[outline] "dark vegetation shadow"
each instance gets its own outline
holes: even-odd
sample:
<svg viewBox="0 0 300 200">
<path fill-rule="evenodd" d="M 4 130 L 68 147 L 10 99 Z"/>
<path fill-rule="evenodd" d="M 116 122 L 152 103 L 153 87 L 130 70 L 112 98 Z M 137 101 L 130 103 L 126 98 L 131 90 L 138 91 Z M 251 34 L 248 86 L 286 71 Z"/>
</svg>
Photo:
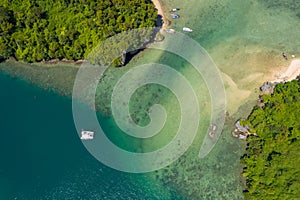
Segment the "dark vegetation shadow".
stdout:
<svg viewBox="0 0 300 200">
<path fill-rule="evenodd" d="M 162 16 L 160 15 L 157 16 L 156 26 L 158 27 L 162 27 L 163 23 Z"/>
</svg>

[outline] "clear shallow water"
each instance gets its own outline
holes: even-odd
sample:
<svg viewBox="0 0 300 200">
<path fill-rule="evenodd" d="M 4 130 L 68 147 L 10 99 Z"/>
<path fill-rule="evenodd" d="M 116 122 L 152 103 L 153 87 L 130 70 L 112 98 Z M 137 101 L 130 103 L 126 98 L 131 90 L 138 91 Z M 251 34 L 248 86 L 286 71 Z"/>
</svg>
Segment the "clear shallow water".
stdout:
<svg viewBox="0 0 300 200">
<path fill-rule="evenodd" d="M 292 54 L 299 56 L 300 52 L 299 45 L 300 24 L 299 15 L 299 2 L 285 0 L 281 1 L 263 1 L 253 0 L 249 1 L 231 0 L 214 1 L 202 0 L 184 1 L 174 0 L 172 1 L 163 1 L 168 12 L 168 8 L 179 7 L 181 10 L 177 13 L 182 17 L 177 20 L 170 19 L 172 22 L 170 27 L 180 31 L 185 26 L 192 28 L 194 31 L 189 35 L 198 41 L 210 54 L 223 74 L 225 82 L 228 86 L 227 93 L 228 101 L 233 103 L 228 105 L 228 109 L 231 114 L 237 111 L 238 105 L 245 103 L 250 96 L 250 94 L 254 92 L 254 88 L 260 86 L 264 80 L 274 80 L 282 69 L 290 64 L 282 58 L 281 52 L 286 52 L 290 59 Z M 171 16 L 167 12 L 166 17 Z"/>
<path fill-rule="evenodd" d="M 163 1 L 166 12 L 171 8 L 179 7 L 180 18 L 175 20 L 170 19 L 170 14 L 166 14 L 171 22 L 171 27 L 180 32 L 183 26 L 191 27 L 194 31 L 188 34 L 208 51 L 222 72 L 226 90 L 229 116 L 221 138 L 213 151 L 203 160 L 197 159 L 196 154 L 197 145 L 195 144 L 194 149 L 188 152 L 183 159 L 162 172 L 162 179 L 166 182 L 172 184 L 188 197 L 195 199 L 242 199 L 242 182 L 239 178 L 240 169 L 238 156 L 242 154 L 243 143 L 232 139 L 230 133 L 235 119 L 246 116 L 258 95 L 255 89 L 267 80 L 274 79 L 277 72 L 289 64 L 282 59 L 281 55 L 283 51 L 289 53 L 289 59 L 292 54 L 299 56 L 300 52 L 299 45 L 300 24 L 299 15 L 299 3 L 292 1 L 247 1 L 233 0 L 212 1 L 204 0 L 184 1 L 175 0 L 171 1 Z M 189 68 L 185 70 L 188 75 Z"/>
<path fill-rule="evenodd" d="M 172 21 L 170 28 L 180 31 L 184 25 L 195 30 L 189 35 L 207 49 L 221 71 L 223 76 L 227 94 L 228 105 L 227 109 L 229 114 L 222 136 L 215 148 L 208 157 L 201 160 L 197 156 L 205 130 L 205 121 L 201 122 L 203 127 L 199 129 L 199 135 L 191 149 L 180 159 L 167 168 L 158 171 L 158 179 L 172 186 L 185 196 L 191 199 L 242 199 L 242 181 L 240 174 L 239 158 L 242 153 L 243 143 L 233 139 L 231 135 L 232 125 L 237 118 L 247 116 L 257 97 L 257 87 L 267 80 L 274 79 L 278 72 L 289 64 L 282 59 L 281 52 L 287 52 L 290 58 L 291 54 L 300 55 L 299 45 L 300 21 L 298 16 L 297 3 L 290 1 L 271 2 L 259 1 L 203 1 L 184 1 L 174 0 L 172 1 L 163 1 L 166 11 L 178 6 L 180 18 Z M 204 85 L 196 81 L 202 78 L 193 77 L 193 70 L 178 58 L 164 53 L 155 52 L 149 50 L 131 62 L 132 66 L 150 62 L 164 63 L 175 68 L 185 75 L 193 84 L 196 88 Z M 126 69 L 122 72 L 112 71 L 109 77 L 112 83 L 117 80 Z M 144 101 L 154 101 L 154 98 L 143 96 Z M 99 96 L 107 96 L 104 91 L 110 92 L 103 89 Z M 200 102 L 206 104 L 207 100 L 199 98 Z M 169 101 L 170 106 L 177 102 Z M 133 105 L 139 105 L 134 101 Z"/>
<path fill-rule="evenodd" d="M 17 147 L 23 150 L 24 154 L 29 151 L 28 155 L 20 156 L 21 162 L 16 163 L 12 157 L 4 156 L 11 164 L 0 170 L 2 185 L 8 185 L 1 194 L 18 194 L 30 199 L 32 191 L 42 188 L 40 194 L 34 198 L 59 198 L 67 196 L 71 199 L 83 197 L 117 199 L 123 198 L 167 199 L 182 198 L 181 195 L 188 199 L 242 199 L 242 186 L 240 174 L 239 158 L 243 149 L 243 143 L 231 137 L 232 124 L 239 117 L 247 115 L 256 97 L 255 88 L 262 84 L 264 80 L 269 80 L 275 77 L 276 71 L 289 64 L 281 58 L 282 51 L 296 55 L 300 54 L 299 44 L 300 26 L 298 3 L 294 1 L 264 1 L 254 0 L 250 1 L 230 0 L 215 1 L 201 0 L 180 1 L 176 0 L 164 1 L 166 11 L 174 7 L 180 7 L 180 19 L 172 21 L 171 27 L 179 31 L 184 25 L 195 30 L 189 35 L 206 48 L 223 74 L 227 95 L 229 117 L 223 133 L 215 148 L 204 160 L 197 157 L 203 136 L 209 124 L 208 117 L 209 113 L 202 109 L 203 117 L 199 131 L 198 136 L 190 150 L 176 162 L 164 169 L 144 175 L 128 175 L 108 169 L 93 159 L 85 150 L 76 136 L 72 140 L 71 110 L 63 110 L 70 105 L 68 100 L 54 95 L 58 102 L 50 108 L 51 112 L 57 108 L 70 114 L 63 119 L 58 115 L 47 115 L 47 124 L 39 118 L 26 118 L 29 122 L 38 121 L 39 126 L 50 130 L 46 137 L 48 141 L 52 141 L 49 146 L 36 146 L 33 154 L 30 145 L 36 143 L 30 140 L 26 147 L 21 146 L 29 139 L 23 136 L 23 141 L 7 139 L 1 141 L 6 148 Z M 137 122 L 141 124 L 147 123 L 148 118 L 144 115 L 150 101 L 162 103 L 171 114 L 168 128 L 163 131 L 171 135 L 163 134 L 155 142 L 147 141 L 135 141 L 121 133 L 110 116 L 110 96 L 112 87 L 123 74 L 134 66 L 151 62 L 158 62 L 170 65 L 184 74 L 199 91 L 205 90 L 201 77 L 195 76 L 190 66 L 179 58 L 157 51 L 148 50 L 134 58 L 129 66 L 115 70 L 109 70 L 100 87 L 96 98 L 98 102 L 97 106 L 105 116 L 98 116 L 107 131 L 121 134 L 110 138 L 116 143 L 125 148 L 132 148 L 138 151 L 149 151 L 158 148 L 167 143 L 176 127 L 171 125 L 178 122 L 178 102 L 167 90 L 161 89 L 161 94 L 157 93 L 159 87 L 154 85 L 140 90 L 132 98 L 130 106 Z M 57 144 L 56 135 L 52 134 L 58 130 L 48 123 L 59 118 L 70 121 L 59 125 L 66 128 L 64 135 L 68 141 L 73 142 L 74 149 L 66 151 L 75 154 L 65 156 L 59 154 L 66 146 Z M 57 82 L 53 79 L 46 79 L 48 74 L 58 74 L 54 68 L 39 70 L 26 68 L 25 78 L 35 79 L 34 83 L 47 83 L 57 89 Z M 40 147 L 49 153 L 50 161 L 56 161 L 56 156 L 62 164 L 61 174 L 56 174 L 45 160 L 45 166 L 39 165 L 43 156 L 34 156 Z M 11 111 L 12 115 L 9 122 L 15 124 L 16 119 L 24 123 L 24 119 L 15 118 L 14 112 L 11 107 L 5 105 L 4 109 Z M 17 103 L 7 99 L 8 105 L 20 104 L 19 111 L 27 98 L 20 98 Z M 209 105 L 209 100 L 198 95 L 202 108 Z M 26 122 L 28 130 L 21 126 L 30 136 L 32 128 L 37 125 Z M 51 105 L 54 101 L 48 92 L 45 98 L 46 105 Z M 72 81 L 72 76 L 63 76 L 58 78 L 62 87 L 64 86 L 64 78 L 68 77 Z M 31 112 L 35 116 L 46 115 L 33 112 L 34 108 L 28 106 L 29 110 L 23 113 Z M 54 142 L 57 147 L 57 151 L 47 150 Z M 25 167 L 23 173 L 17 173 L 20 167 L 25 162 Z M 8 86 L 1 85 L 5 94 L 10 94 L 10 90 L 4 90 Z M 169 190 L 176 190 L 177 194 L 173 197 Z M 3 141 L 19 141 L 17 145 Z M 39 167 L 34 168 L 26 163 L 32 163 Z M 26 89 L 20 87 L 19 95 Z M 11 125 L 5 129 L 16 128 L 20 128 Z M 29 105 L 35 106 L 35 102 L 29 101 Z M 32 158 L 27 162 L 21 158 Z M 65 89 L 67 95 L 71 87 Z M 11 84 L 16 80 L 7 80 Z M 62 74 L 70 74 L 61 70 Z M 22 134 L 19 130 L 14 134 Z M 79 163 L 77 155 L 81 155 Z M 34 180 L 27 183 L 27 179 Z M 88 192 L 84 188 L 91 188 Z M 17 88 L 23 84 L 12 87 Z M 22 75 L 22 69 L 18 75 Z M 39 84 L 47 87 L 47 84 Z M 47 177 L 39 179 L 35 177 Z M 246 102 L 245 106 L 239 107 Z M 39 131 L 32 136 L 38 135 Z"/>
<path fill-rule="evenodd" d="M 226 127 L 224 132 L 217 144 L 215 149 L 204 159 L 200 159 L 198 155 L 203 139 L 206 135 L 210 120 L 210 97 L 202 78 L 195 70 L 192 66 L 182 59 L 175 55 L 157 50 L 148 50 L 142 55 L 142 59 L 136 58 L 125 68 L 114 70 L 110 70 L 102 80 L 96 97 L 99 109 L 104 108 L 106 112 L 110 113 L 110 97 L 115 84 L 125 72 L 129 71 L 142 64 L 154 62 L 168 65 L 181 72 L 191 83 L 199 101 L 200 109 L 200 118 L 198 134 L 191 148 L 178 160 L 169 166 L 150 174 L 163 183 L 176 190 L 188 199 L 207 199 L 211 198 L 216 199 L 242 199 L 242 187 L 240 177 L 239 160 L 242 150 L 242 143 L 231 137 L 231 130 L 232 126 Z M 180 116 L 180 112 L 178 108 L 178 103 L 167 90 L 154 84 L 154 85 L 139 89 L 131 98 L 131 103 L 130 107 L 133 113 L 140 114 L 139 123 L 143 123 L 143 120 L 148 121 L 148 118 L 143 115 L 152 104 L 157 103 L 162 103 L 168 112 L 168 118 L 166 124 L 171 123 L 170 127 L 162 130 L 157 138 L 152 138 L 149 140 L 143 140 L 141 147 L 143 151 L 152 150 L 168 143 L 179 127 L 178 116 Z M 233 118 L 228 119 L 228 124 L 234 124 Z M 147 72 L 138 76 L 141 77 L 149 75 Z M 196 105 L 188 105 L 193 108 Z M 176 84 L 176 79 L 173 83 Z"/>
</svg>

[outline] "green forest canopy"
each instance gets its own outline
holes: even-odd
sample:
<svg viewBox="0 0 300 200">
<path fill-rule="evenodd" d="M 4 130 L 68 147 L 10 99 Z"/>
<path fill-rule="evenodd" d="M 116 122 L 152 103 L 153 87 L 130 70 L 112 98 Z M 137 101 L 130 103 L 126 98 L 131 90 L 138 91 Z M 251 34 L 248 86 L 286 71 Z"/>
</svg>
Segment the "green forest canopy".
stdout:
<svg viewBox="0 0 300 200">
<path fill-rule="evenodd" d="M 252 131 L 257 133 L 257 137 L 253 136 L 249 136 L 247 140 L 248 146 L 246 150 L 246 154 L 242 157 L 242 163 L 246 164 L 243 174 L 246 178 L 247 189 L 244 196 L 248 199 L 296 199 L 300 197 L 300 122 L 299 118 L 300 114 L 300 77 L 299 79 L 283 84 L 277 84 L 272 95 L 265 95 L 261 97 L 264 104 L 262 108 L 256 106 L 246 122 L 252 126 Z"/>
<path fill-rule="evenodd" d="M 136 28 L 147 27 L 154 27 L 157 19 L 157 12 L 153 4 L 148 0 L 49 0 L 45 1 L 41 0 L 0 0 L 0 59 L 6 59 L 12 55 L 19 60 L 30 62 L 45 60 L 49 60 L 54 58 L 59 59 L 65 58 L 71 60 L 77 60 L 85 58 L 93 48 L 105 39 L 120 32 Z"/>
</svg>

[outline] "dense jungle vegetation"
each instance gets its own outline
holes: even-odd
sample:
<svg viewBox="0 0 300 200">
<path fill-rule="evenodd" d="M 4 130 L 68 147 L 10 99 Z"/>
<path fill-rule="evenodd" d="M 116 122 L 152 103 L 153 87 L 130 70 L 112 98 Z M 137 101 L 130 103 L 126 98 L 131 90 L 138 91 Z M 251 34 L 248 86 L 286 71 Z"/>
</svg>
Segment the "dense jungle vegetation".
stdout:
<svg viewBox="0 0 300 200">
<path fill-rule="evenodd" d="M 247 139 L 247 146 L 246 153 L 242 158 L 242 163 L 246 165 L 243 174 L 246 178 L 246 186 L 245 195 L 246 199 L 296 199 L 300 198 L 300 136 L 300 77 L 292 82 L 277 84 L 272 95 L 262 95 L 263 108 L 256 106 L 246 122 L 252 126 L 252 132 L 256 132 L 258 136 L 249 136 Z"/>
<path fill-rule="evenodd" d="M 144 27 L 154 27 L 157 19 L 157 12 L 153 4 L 148 0 L 45 0 L 0 0 L 0 59 L 3 60 L 11 56 L 19 60 L 30 62 L 45 60 L 49 60 L 54 58 L 59 59 L 65 58 L 71 60 L 77 60 L 85 58 L 93 48 L 105 39 L 117 33 L 127 30 Z"/>
</svg>

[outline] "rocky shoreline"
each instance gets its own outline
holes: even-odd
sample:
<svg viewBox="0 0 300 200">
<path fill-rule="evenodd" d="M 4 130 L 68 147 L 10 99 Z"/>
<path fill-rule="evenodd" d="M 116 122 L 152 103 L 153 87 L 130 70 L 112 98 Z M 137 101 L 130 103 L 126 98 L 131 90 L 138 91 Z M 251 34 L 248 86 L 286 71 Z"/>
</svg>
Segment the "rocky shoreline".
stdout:
<svg viewBox="0 0 300 200">
<path fill-rule="evenodd" d="M 61 59 L 52 59 L 47 61 L 45 60 L 41 61 L 37 63 L 44 64 L 55 64 L 64 63 L 75 64 L 77 65 L 82 64 L 88 61 L 83 59 L 77 60 L 73 60 L 63 59 L 59 60 Z"/>
</svg>

